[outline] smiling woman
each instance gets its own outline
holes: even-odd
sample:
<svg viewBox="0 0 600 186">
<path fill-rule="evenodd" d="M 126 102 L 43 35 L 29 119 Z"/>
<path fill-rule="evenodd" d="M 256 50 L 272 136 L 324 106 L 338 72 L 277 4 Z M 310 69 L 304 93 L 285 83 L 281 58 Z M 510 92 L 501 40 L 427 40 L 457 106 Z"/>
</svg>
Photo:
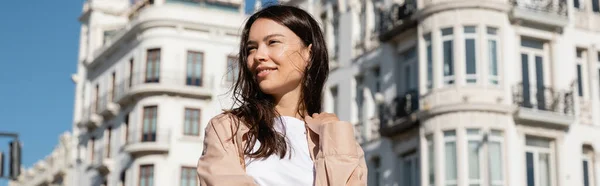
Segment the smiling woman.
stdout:
<svg viewBox="0 0 600 186">
<path fill-rule="evenodd" d="M 328 74 L 328 56 L 323 34 L 318 24 L 307 12 L 295 7 L 275 5 L 259 11 L 250 17 L 244 27 L 240 44 L 239 67 L 238 78 L 234 86 L 234 99 L 239 107 L 225 112 L 211 120 L 206 129 L 203 153 L 198 162 L 198 174 L 202 185 L 366 185 L 367 171 L 364 158 L 364 152 L 355 140 L 353 126 L 348 122 L 340 121 L 336 115 L 321 112 L 322 93 L 324 84 Z"/>
</svg>

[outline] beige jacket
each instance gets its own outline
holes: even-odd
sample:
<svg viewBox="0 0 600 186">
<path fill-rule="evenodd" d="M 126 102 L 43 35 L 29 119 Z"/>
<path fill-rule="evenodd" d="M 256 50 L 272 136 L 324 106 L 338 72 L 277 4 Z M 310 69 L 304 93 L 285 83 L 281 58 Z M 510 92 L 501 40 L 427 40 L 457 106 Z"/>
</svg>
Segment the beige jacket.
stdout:
<svg viewBox="0 0 600 186">
<path fill-rule="evenodd" d="M 353 126 L 347 122 L 340 121 L 335 123 L 322 125 L 307 123 L 310 129 L 308 142 L 309 148 L 316 172 L 315 179 L 315 186 L 326 186 L 366 185 L 367 179 L 367 169 L 364 157 L 364 153 L 362 149 L 355 139 Z M 221 114 L 211 119 L 205 131 L 204 148 L 202 155 L 199 159 L 197 166 L 197 172 L 200 179 L 200 185 L 205 186 L 252 186 L 256 185 L 252 178 L 245 173 L 245 163 L 243 159 L 243 145 L 242 136 L 250 130 L 242 124 L 237 128 L 234 122 L 234 117 L 229 115 Z M 239 130 L 236 136 L 233 135 L 236 129 Z M 323 127 L 317 129 L 318 125 Z M 317 135 L 321 132 L 321 136 Z"/>
</svg>

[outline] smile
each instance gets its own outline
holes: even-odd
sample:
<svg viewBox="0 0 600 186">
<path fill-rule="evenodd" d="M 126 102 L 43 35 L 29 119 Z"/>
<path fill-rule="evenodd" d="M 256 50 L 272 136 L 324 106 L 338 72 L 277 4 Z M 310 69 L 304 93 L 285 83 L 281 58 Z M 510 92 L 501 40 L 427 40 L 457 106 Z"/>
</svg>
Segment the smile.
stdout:
<svg viewBox="0 0 600 186">
<path fill-rule="evenodd" d="M 257 75 L 259 78 L 263 78 L 270 74 L 271 73 L 277 70 L 277 68 L 269 67 L 258 67 L 257 70 Z"/>
</svg>

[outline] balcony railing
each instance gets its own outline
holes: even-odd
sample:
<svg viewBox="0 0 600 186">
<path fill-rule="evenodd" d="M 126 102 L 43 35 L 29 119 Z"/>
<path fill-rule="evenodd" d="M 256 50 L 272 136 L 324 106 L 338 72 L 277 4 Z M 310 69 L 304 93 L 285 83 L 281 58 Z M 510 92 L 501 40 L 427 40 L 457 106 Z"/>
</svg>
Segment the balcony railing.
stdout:
<svg viewBox="0 0 600 186">
<path fill-rule="evenodd" d="M 406 92 L 400 96 L 395 98 L 392 102 L 387 105 L 382 106 L 381 114 L 382 120 L 380 124 L 380 131 L 383 136 L 389 136 L 397 133 L 407 129 L 416 124 L 410 116 L 418 112 L 419 108 L 419 94 L 417 90 L 411 90 Z"/>
<path fill-rule="evenodd" d="M 516 8 L 519 8 L 538 13 L 551 14 L 553 14 L 567 17 L 567 8 L 568 10 L 567 1 L 565 0 L 511 0 L 511 4 Z"/>
<path fill-rule="evenodd" d="M 407 0 L 402 4 L 396 4 L 392 5 L 389 9 L 380 12 L 380 20 L 378 29 L 380 40 L 386 40 L 390 38 L 395 34 L 397 34 L 412 26 L 416 26 L 416 21 L 411 18 L 413 14 L 417 11 L 417 5 L 415 0 Z"/>
<path fill-rule="evenodd" d="M 128 134 L 128 138 L 125 144 L 125 151 L 135 155 L 139 154 L 154 153 L 161 153 L 168 152 L 170 146 L 171 132 L 169 129 L 158 129 L 152 130 L 151 128 L 147 130 L 135 131 L 130 131 Z"/>
<path fill-rule="evenodd" d="M 549 87 L 541 87 L 541 89 L 536 87 L 529 87 L 528 89 L 524 88 L 523 84 L 521 82 L 515 86 L 513 94 L 514 99 L 514 103 L 520 107 L 534 110 L 547 111 L 570 116 L 574 115 L 574 98 L 573 91 L 559 91 Z"/>
<path fill-rule="evenodd" d="M 167 71 L 161 71 L 161 73 L 157 75 L 150 75 L 144 72 L 142 73 L 135 73 L 132 75 L 125 78 L 116 85 L 116 91 L 114 101 L 117 102 L 121 102 L 125 99 L 138 94 L 151 93 L 168 93 L 194 97 L 210 97 L 211 95 L 214 76 L 202 75 L 204 76 L 186 76 L 187 72 Z"/>
</svg>

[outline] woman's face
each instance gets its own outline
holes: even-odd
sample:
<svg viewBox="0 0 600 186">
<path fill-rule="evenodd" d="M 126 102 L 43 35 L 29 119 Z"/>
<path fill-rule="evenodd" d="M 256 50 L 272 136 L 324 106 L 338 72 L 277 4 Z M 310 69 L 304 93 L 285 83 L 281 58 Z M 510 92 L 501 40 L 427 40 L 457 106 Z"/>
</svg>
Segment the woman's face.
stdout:
<svg viewBox="0 0 600 186">
<path fill-rule="evenodd" d="M 272 20 L 263 18 L 259 18 L 251 26 L 249 33 L 246 50 L 248 51 L 247 62 L 247 67 L 256 78 L 260 88 L 265 94 L 279 96 L 298 88 L 303 77 L 305 68 L 308 63 L 310 52 L 310 46 L 305 46 L 299 37 L 292 31 L 286 27 Z"/>
</svg>

